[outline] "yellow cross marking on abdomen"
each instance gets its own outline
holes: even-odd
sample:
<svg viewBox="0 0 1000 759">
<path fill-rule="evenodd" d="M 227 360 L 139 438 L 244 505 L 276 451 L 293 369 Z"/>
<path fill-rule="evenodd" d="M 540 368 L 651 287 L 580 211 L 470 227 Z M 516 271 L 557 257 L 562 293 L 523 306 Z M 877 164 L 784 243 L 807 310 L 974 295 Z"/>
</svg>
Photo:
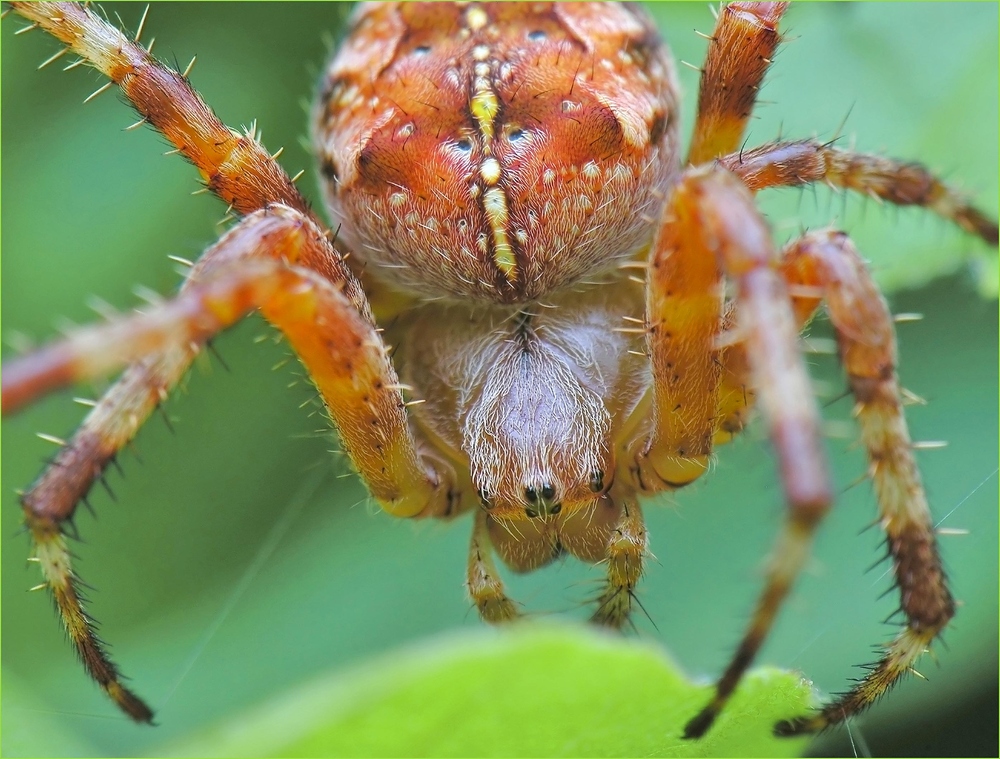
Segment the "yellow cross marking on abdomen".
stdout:
<svg viewBox="0 0 1000 759">
<path fill-rule="evenodd" d="M 473 92 L 470 102 L 470 111 L 477 124 L 481 140 L 483 159 L 479 168 L 480 177 L 486 189 L 482 196 L 482 207 L 493 236 L 493 256 L 495 265 L 502 271 L 508 282 L 516 282 L 518 275 L 517 261 L 507 235 L 507 226 L 509 219 L 507 197 L 502 187 L 498 186 L 502 173 L 502 168 L 492 153 L 492 141 L 495 134 L 494 122 L 500 109 L 500 103 L 491 81 L 488 59 L 490 50 L 484 45 L 478 45 L 472 49 L 472 56 L 475 61 Z"/>
</svg>

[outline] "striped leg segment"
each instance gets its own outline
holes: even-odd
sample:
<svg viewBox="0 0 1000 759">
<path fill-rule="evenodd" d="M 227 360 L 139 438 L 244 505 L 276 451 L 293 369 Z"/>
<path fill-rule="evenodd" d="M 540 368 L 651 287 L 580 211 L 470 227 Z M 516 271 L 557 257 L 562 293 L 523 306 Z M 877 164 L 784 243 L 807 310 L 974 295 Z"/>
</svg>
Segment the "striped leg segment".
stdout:
<svg viewBox="0 0 1000 759">
<path fill-rule="evenodd" d="M 736 150 L 739 145 L 765 75 L 780 41 L 778 24 L 789 3 L 784 2 L 762 3 L 734 2 L 722 6 L 711 38 L 700 84 L 697 118 L 687 163 L 694 165 L 708 161 Z"/>
<path fill-rule="evenodd" d="M 620 628 L 629 620 L 635 601 L 635 589 L 643 573 L 644 560 L 648 550 L 648 535 L 638 503 L 623 503 L 617 523 L 612 528 L 607 548 L 607 578 L 605 588 L 598 600 L 598 606 L 590 621 L 607 627 Z"/>
<path fill-rule="evenodd" d="M 187 371 L 201 347 L 194 330 L 185 336 L 175 335 L 173 347 L 132 364 L 99 401 L 64 448 L 21 499 L 35 546 L 35 555 L 69 633 L 89 673 L 133 720 L 148 722 L 153 717 L 150 709 L 121 683 L 117 668 L 107 655 L 82 604 L 62 529 L 105 469 Z M 110 370 L 130 356 L 113 336 L 128 336 L 123 324 L 88 330 L 72 340 L 5 364 L 3 368 L 2 412 L 9 413 L 49 391 L 80 378 Z M 235 228 L 201 258 L 183 287 L 185 294 L 208 274 L 253 253 L 258 246 L 247 245 L 248 238 L 259 239 L 276 226 L 274 218 L 249 219 Z M 290 249 L 272 251 L 276 255 L 295 253 Z M 149 335 L 147 347 L 152 348 L 156 336 Z M 110 351 L 102 348 L 110 342 Z"/>
<path fill-rule="evenodd" d="M 992 245 L 998 244 L 998 226 L 996 221 L 974 207 L 959 193 L 945 184 L 920 164 L 906 163 L 883 157 L 840 150 L 812 140 L 768 144 L 754 149 L 725 156 L 719 162 L 740 177 L 752 191 L 775 187 L 799 186 L 810 183 L 822 182 L 898 205 L 912 205 L 924 207 Z"/>
<path fill-rule="evenodd" d="M 808 555 L 814 530 L 830 505 L 831 491 L 821 443 L 819 416 L 803 360 L 797 348 L 797 330 L 790 297 L 778 267 L 778 259 L 767 228 L 745 186 L 730 173 L 713 167 L 688 169 L 675 192 L 676 203 L 690 204 L 696 211 L 722 272 L 736 285 L 737 330 L 745 345 L 751 382 L 768 423 L 770 437 L 777 456 L 788 509 L 785 524 L 777 540 L 766 571 L 765 587 L 741 643 L 718 683 L 712 700 L 685 728 L 685 738 L 703 736 L 718 715 L 755 656 L 772 625 L 779 608 Z"/>
<path fill-rule="evenodd" d="M 164 135 L 198 170 L 207 186 L 240 214 L 250 213 L 272 203 L 281 203 L 310 216 L 307 204 L 286 174 L 252 134 L 240 134 L 223 124 L 190 85 L 185 76 L 164 66 L 144 48 L 110 25 L 85 6 L 77 3 L 15 2 L 10 4 L 14 11 L 55 37 L 117 85 L 144 119 Z"/>
<path fill-rule="evenodd" d="M 910 670 L 954 615 L 955 605 L 947 586 L 936 544 L 932 520 L 903 413 L 900 388 L 896 373 L 897 353 L 893 320 L 886 304 L 851 241 L 841 232 L 820 231 L 804 237 L 787 248 L 783 268 L 788 282 L 821 291 L 837 337 L 841 361 L 857 404 L 855 409 L 879 505 L 880 523 L 885 533 L 907 625 L 883 651 L 882 657 L 853 689 L 822 709 L 819 713 L 780 723 L 776 728 L 777 734 L 790 735 L 816 731 L 840 722 L 872 704 Z"/>
<path fill-rule="evenodd" d="M 392 514 L 411 517 L 426 508 L 439 508 L 447 493 L 419 456 L 405 416 L 398 380 L 376 331 L 346 294 L 347 283 L 336 284 L 295 262 L 324 262 L 331 250 L 324 233 L 299 212 L 278 206 L 248 216 L 207 252 L 178 296 L 152 311 L 95 328 L 84 329 L 63 341 L 4 365 L 3 378 L 3 411 L 56 387 L 104 374 L 128 362 L 134 362 L 88 417 L 76 435 L 21 500 L 46 584 L 51 588 L 68 631 L 90 673 L 130 717 L 149 722 L 152 711 L 121 684 L 117 671 L 104 652 L 83 607 L 62 531 L 80 501 L 115 453 L 128 442 L 151 411 L 183 374 L 201 343 L 257 308 L 286 335 L 318 387 L 354 461 L 376 499 Z"/>
</svg>

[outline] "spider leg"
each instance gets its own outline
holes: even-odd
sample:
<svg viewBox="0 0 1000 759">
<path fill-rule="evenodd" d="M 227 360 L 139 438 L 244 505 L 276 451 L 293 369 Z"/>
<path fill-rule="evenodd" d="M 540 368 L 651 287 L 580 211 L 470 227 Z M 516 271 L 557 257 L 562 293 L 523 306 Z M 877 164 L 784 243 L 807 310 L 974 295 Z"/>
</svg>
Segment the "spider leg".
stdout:
<svg viewBox="0 0 1000 759">
<path fill-rule="evenodd" d="M 653 434 L 638 453 L 632 470 L 634 486 L 647 492 L 684 486 L 706 472 L 713 446 L 728 442 L 742 430 L 754 401 L 745 347 L 740 339 L 728 339 L 739 333 L 734 306 L 725 302 L 721 265 L 704 234 L 700 207 L 684 195 L 671 197 L 648 266 L 646 315 L 646 333 L 654 383 Z"/>
<path fill-rule="evenodd" d="M 725 156 L 718 161 L 742 179 L 753 192 L 772 187 L 797 186 L 815 182 L 825 182 L 835 187 L 850 190 L 898 205 L 913 205 L 924 207 L 992 245 L 998 244 L 998 226 L 996 221 L 974 207 L 959 193 L 944 183 L 920 164 L 903 162 L 883 157 L 842 150 L 811 140 L 775 143 Z"/>
<path fill-rule="evenodd" d="M 470 596 L 483 620 L 490 623 L 510 622 L 520 616 L 517 606 L 506 594 L 493 558 L 492 544 L 488 531 L 489 515 L 480 508 L 475 514 L 474 524 L 467 569 L 467 588 Z"/>
<path fill-rule="evenodd" d="M 188 367 L 195 353 L 208 338 L 257 308 L 287 336 L 320 391 L 354 463 L 379 503 L 394 516 L 413 516 L 425 509 L 441 509 L 449 495 L 422 459 L 408 426 L 398 381 L 377 331 L 348 296 L 348 282 L 332 283 L 321 274 L 298 263 L 322 261 L 336 265 L 326 234 L 299 212 L 279 205 L 247 216 L 206 253 L 177 297 L 149 312 L 81 331 L 44 349 L 5 364 L 2 379 L 3 411 L 64 384 L 98 376 L 133 361 L 120 381 L 101 400 L 72 439 L 21 500 L 45 582 L 52 591 L 66 627 L 89 673 L 133 719 L 149 722 L 153 714 L 145 704 L 121 684 L 117 669 L 107 656 L 83 607 L 64 536 L 76 507 L 110 460 L 133 436 L 146 417 Z"/>
<path fill-rule="evenodd" d="M 142 117 L 165 136 L 198 170 L 207 186 L 238 213 L 246 214 L 272 203 L 281 203 L 312 217 L 308 205 L 284 171 L 252 134 L 240 134 L 223 124 L 191 86 L 185 76 L 164 66 L 145 49 L 99 17 L 82 3 L 15 2 L 10 5 L 17 13 L 55 37 L 117 84 Z"/>
<path fill-rule="evenodd" d="M 778 269 L 778 260 L 769 232 L 746 187 L 730 173 L 711 166 L 688 169 L 679 182 L 666 209 L 661 237 L 688 235 L 694 244 L 676 249 L 672 255 L 713 257 L 724 275 L 736 283 L 737 329 L 745 343 L 751 382 L 763 409 L 778 462 L 788 510 L 766 571 L 765 586 L 741 643 L 718 683 L 712 701 L 687 725 L 684 737 L 693 738 L 703 735 L 718 715 L 755 656 L 770 629 L 779 608 L 806 559 L 816 527 L 830 505 L 831 491 L 821 443 L 819 416 L 803 360 L 797 348 L 797 331 L 789 293 Z M 688 228 L 682 231 L 669 229 L 682 224 Z M 654 385 L 661 380 L 654 372 Z"/>
<path fill-rule="evenodd" d="M 611 628 L 620 628 L 629 620 L 634 600 L 634 591 L 643 573 L 643 565 L 648 546 L 648 535 L 638 502 L 622 503 L 620 516 L 612 529 L 606 550 L 607 566 L 607 578 L 605 587 L 598 599 L 598 606 L 590 621 Z"/>
<path fill-rule="evenodd" d="M 787 2 L 760 3 L 734 2 L 723 5 L 711 38 L 699 89 L 698 112 L 687 163 L 699 164 L 729 153 L 737 149 L 756 100 L 757 94 L 781 37 L 776 29 L 788 5 Z"/>
<path fill-rule="evenodd" d="M 114 82 L 146 122 L 158 130 L 188 160 L 196 167 L 205 185 L 239 215 L 244 215 L 273 204 L 282 204 L 301 212 L 318 226 L 323 226 L 276 159 L 278 152 L 271 156 L 252 131 L 241 133 L 225 125 L 192 87 L 185 74 L 176 72 L 157 60 L 144 48 L 80 3 L 16 2 L 10 4 L 13 10 L 59 40 Z M 347 293 L 365 315 L 370 314 L 373 302 L 387 315 L 397 310 L 401 299 L 367 277 L 367 298 L 359 281 L 349 281 Z M 365 279 L 363 269 L 359 265 L 353 275 L 345 274 L 348 279 Z"/>
<path fill-rule="evenodd" d="M 882 528 L 885 532 L 907 625 L 884 651 L 881 659 L 853 689 L 824 707 L 819 713 L 781 722 L 774 728 L 779 735 L 790 735 L 817 731 L 842 721 L 868 707 L 905 675 L 951 619 L 956 609 L 940 561 L 931 516 L 903 412 L 900 387 L 896 373 L 897 351 L 892 315 L 852 242 L 841 232 L 826 230 L 809 234 L 787 247 L 782 268 L 788 282 L 821 291 L 838 340 L 840 358 L 856 401 L 855 412 L 870 465 L 868 469 L 876 490 Z"/>
<path fill-rule="evenodd" d="M 718 360 L 722 370 L 718 396 L 718 424 L 712 443 L 717 446 L 730 442 L 745 428 L 755 401 L 756 394 L 750 383 L 750 370 L 744 344 L 738 340 L 730 342 L 724 338 L 720 347 Z M 722 322 L 721 331 L 722 336 L 738 336 L 736 303 L 728 302 Z M 793 307 L 795 302 L 795 297 L 793 293 Z"/>
<path fill-rule="evenodd" d="M 919 164 L 902 162 L 882 157 L 843 151 L 821 143 L 809 140 L 766 145 L 722 157 L 718 163 L 740 176 L 752 192 L 773 187 L 792 186 L 821 181 L 899 205 L 915 205 L 924 207 L 993 245 L 998 241 L 998 223 L 970 204 L 968 200 Z M 718 393 L 720 424 L 714 435 L 715 446 L 727 442 L 742 429 L 754 400 L 754 391 L 746 382 L 749 372 L 744 346 L 737 340 L 723 346 L 718 360 L 722 367 L 722 377 Z M 815 308 L 815 303 L 794 293 L 792 297 L 800 326 L 806 323 Z M 724 335 L 734 331 L 734 323 L 730 314 L 725 317 L 722 329 Z M 675 313 L 679 317 L 693 317 L 694 311 Z"/>
<path fill-rule="evenodd" d="M 646 336 L 653 378 L 653 432 L 638 454 L 632 472 L 635 486 L 646 492 L 683 487 L 707 471 L 717 419 L 722 368 L 715 345 L 725 304 L 721 264 L 707 247 L 698 205 L 688 200 L 688 193 L 674 191 L 663 216 L 664 223 L 653 247 L 647 274 L 646 314 Z"/>
</svg>

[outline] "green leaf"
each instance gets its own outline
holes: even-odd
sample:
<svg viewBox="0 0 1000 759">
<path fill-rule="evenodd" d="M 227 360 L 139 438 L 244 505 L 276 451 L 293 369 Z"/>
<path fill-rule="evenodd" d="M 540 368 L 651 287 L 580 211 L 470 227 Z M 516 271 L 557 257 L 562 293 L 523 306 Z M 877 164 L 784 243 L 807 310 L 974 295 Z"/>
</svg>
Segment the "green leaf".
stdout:
<svg viewBox="0 0 1000 759">
<path fill-rule="evenodd" d="M 777 739 L 770 733 L 776 721 L 805 712 L 813 699 L 810 684 L 794 674 L 774 669 L 757 669 L 748 675 L 711 731 L 700 741 L 680 739 L 684 724 L 709 701 L 711 685 L 690 683 L 658 647 L 574 627 L 526 624 L 504 631 L 442 636 L 370 663 L 348 675 L 325 676 L 163 751 L 167 755 L 228 756 L 710 756 L 795 756 L 802 752 L 808 739 Z"/>
<path fill-rule="evenodd" d="M 3 695 L 3 756 L 34 756 L 39 735 L 45 735 L 53 756 L 100 756 L 100 752 L 91 741 L 65 724 L 64 716 L 37 699 L 33 695 L 30 686 L 8 668 L 4 667 L 2 673 Z"/>
</svg>

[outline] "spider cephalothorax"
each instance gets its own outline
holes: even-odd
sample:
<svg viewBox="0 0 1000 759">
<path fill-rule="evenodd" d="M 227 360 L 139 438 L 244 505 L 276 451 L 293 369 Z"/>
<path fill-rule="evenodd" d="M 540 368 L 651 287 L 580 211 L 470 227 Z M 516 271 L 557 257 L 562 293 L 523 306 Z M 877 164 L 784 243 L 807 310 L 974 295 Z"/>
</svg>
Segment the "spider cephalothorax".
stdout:
<svg viewBox="0 0 1000 759">
<path fill-rule="evenodd" d="M 88 671 L 132 718 L 148 722 L 152 711 L 121 682 L 83 609 L 62 531 L 90 487 L 213 335 L 258 308 L 288 338 L 318 389 L 355 466 L 381 507 L 399 517 L 443 517 L 475 512 L 466 585 L 484 620 L 500 622 L 519 616 L 492 563 L 494 550 L 514 570 L 533 570 L 564 552 L 607 567 L 594 621 L 618 628 L 628 620 L 647 548 L 639 498 L 686 485 L 705 473 L 714 447 L 739 433 L 754 406 L 760 404 L 778 460 L 788 511 L 753 618 L 709 705 L 687 725 L 688 738 L 707 731 L 758 650 L 808 553 L 811 537 L 831 502 L 816 407 L 796 340 L 798 331 L 823 304 L 833 324 L 870 465 L 907 624 L 864 681 L 820 712 L 781 723 L 781 734 L 815 731 L 866 708 L 908 670 L 954 615 L 902 409 L 892 317 L 853 243 L 840 231 L 810 232 L 778 251 L 752 198 L 759 189 L 824 182 L 899 204 L 923 206 L 995 245 L 998 226 L 921 167 L 802 140 L 740 148 L 744 129 L 775 48 L 785 4 L 734 3 L 722 9 L 705 64 L 692 146 L 682 161 L 673 60 L 640 8 L 602 4 L 369 4 L 359 8 L 346 41 L 323 75 L 313 118 L 314 143 L 336 236 L 321 222 L 256 137 L 222 125 L 182 76 L 80 5 L 14 3 L 15 11 L 52 34 L 118 84 L 140 114 L 196 166 L 207 186 L 242 218 L 198 260 L 176 298 L 143 314 L 80 332 L 4 366 L 3 407 L 6 413 L 52 389 L 123 366 L 128 368 L 22 500 L 41 571 Z"/>
</svg>

